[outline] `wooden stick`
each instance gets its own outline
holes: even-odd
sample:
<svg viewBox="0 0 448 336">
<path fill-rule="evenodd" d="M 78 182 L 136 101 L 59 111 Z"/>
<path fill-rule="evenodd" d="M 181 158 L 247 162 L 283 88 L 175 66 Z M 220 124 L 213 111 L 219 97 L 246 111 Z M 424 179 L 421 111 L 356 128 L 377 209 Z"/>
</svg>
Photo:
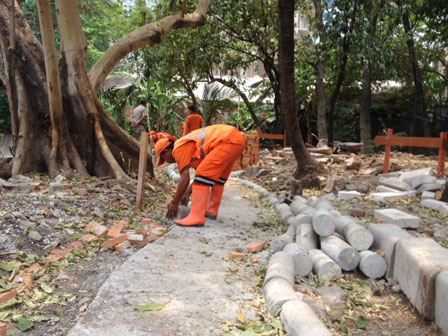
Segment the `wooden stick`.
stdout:
<svg viewBox="0 0 448 336">
<path fill-rule="evenodd" d="M 146 170 L 147 165 L 148 147 L 148 132 L 141 132 L 140 151 L 139 161 L 138 174 L 137 197 L 136 204 L 136 208 L 139 212 L 142 208 L 144 197 L 144 186 Z"/>
</svg>

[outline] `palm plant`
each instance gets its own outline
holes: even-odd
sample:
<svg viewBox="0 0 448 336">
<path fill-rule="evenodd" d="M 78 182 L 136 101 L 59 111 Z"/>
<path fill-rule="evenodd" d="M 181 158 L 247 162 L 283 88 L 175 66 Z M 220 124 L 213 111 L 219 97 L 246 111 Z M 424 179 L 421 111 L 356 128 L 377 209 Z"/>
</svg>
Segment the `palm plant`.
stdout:
<svg viewBox="0 0 448 336">
<path fill-rule="evenodd" d="M 220 109 L 232 106 L 231 98 L 235 97 L 235 94 L 232 89 L 222 86 L 216 83 L 206 83 L 203 90 L 201 106 L 203 112 L 204 120 L 205 125 L 210 125 L 212 120 L 217 117 L 220 112 Z"/>
</svg>

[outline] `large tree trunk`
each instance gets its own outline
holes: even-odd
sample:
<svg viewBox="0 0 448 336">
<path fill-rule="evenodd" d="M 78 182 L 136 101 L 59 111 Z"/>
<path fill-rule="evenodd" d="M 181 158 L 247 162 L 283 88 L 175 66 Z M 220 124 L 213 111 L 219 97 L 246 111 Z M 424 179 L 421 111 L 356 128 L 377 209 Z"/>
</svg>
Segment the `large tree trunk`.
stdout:
<svg viewBox="0 0 448 336">
<path fill-rule="evenodd" d="M 334 134 L 334 114 L 337 100 L 341 90 L 345 77 L 346 71 L 346 67 L 351 44 L 351 35 L 355 26 L 357 11 L 358 0 L 355 0 L 352 14 L 350 18 L 346 18 L 351 22 L 344 25 L 343 33 L 342 50 L 343 54 L 340 62 L 339 67 L 338 75 L 335 87 L 329 101 L 330 108 L 329 113 L 329 133 L 328 144 L 331 148 L 333 146 Z M 349 8 L 346 8 L 346 12 L 348 12 Z"/>
<path fill-rule="evenodd" d="M 280 83 L 281 110 L 288 139 L 294 153 L 297 163 L 297 171 L 296 176 L 302 176 L 315 171 L 317 165 L 307 150 L 303 140 L 299 125 L 296 108 L 296 99 L 294 69 L 294 0 L 279 0 L 279 49 Z"/>
<path fill-rule="evenodd" d="M 406 43 L 408 48 L 409 58 L 412 68 L 413 78 L 415 90 L 414 103 L 414 110 L 413 117 L 410 129 L 410 136 L 422 136 L 429 137 L 431 136 L 431 132 L 426 109 L 426 103 L 424 95 L 422 73 L 418 61 L 418 57 L 415 49 L 413 35 L 409 20 L 409 14 L 407 11 L 402 15 L 403 26 L 405 30 L 407 38 Z"/>
<path fill-rule="evenodd" d="M 150 44 L 160 43 L 163 37 L 174 29 L 203 25 L 210 0 L 200 0 L 195 13 L 186 15 L 182 18 L 178 15 L 168 17 L 156 24 L 149 24 L 123 38 L 102 57 L 89 78 L 86 71 L 86 38 L 82 31 L 77 0 L 56 0 L 57 16 L 61 39 L 60 79 L 63 105 L 63 112 L 50 113 L 54 91 L 46 88 L 47 77 L 44 64 L 44 50 L 27 23 L 20 8 L 16 5 L 16 53 L 17 69 L 16 73 L 19 123 L 16 154 L 14 158 L 12 172 L 13 176 L 31 172 L 50 172 L 52 176 L 61 171 L 74 170 L 83 175 L 109 176 L 114 178 L 126 180 L 129 172 L 134 172 L 138 169 L 139 149 L 138 142 L 117 125 L 102 107 L 96 96 L 96 90 L 121 59 L 135 49 Z M 4 2 L 0 2 L 0 24 L 1 54 L 4 60 L 7 54 L 8 39 L 11 34 L 9 12 Z M 54 89 L 53 77 L 49 72 L 49 85 Z M 150 157 L 147 164 L 152 175 L 153 169 Z M 4 71 L 0 71 L 1 81 L 5 83 Z M 58 139 L 53 139 L 55 131 L 58 135 Z M 46 70 L 54 71 L 53 65 Z"/>
<path fill-rule="evenodd" d="M 375 5 L 373 0 L 368 0 L 366 3 L 366 10 L 369 17 L 369 21 L 367 37 L 367 48 L 365 48 L 365 54 L 364 58 L 366 63 L 363 68 L 362 92 L 361 97 L 360 124 L 360 140 L 364 145 L 363 150 L 366 150 L 369 145 L 372 141 L 371 126 L 371 110 L 372 92 L 371 88 L 372 76 L 372 53 L 376 31 L 376 27 L 379 10 L 385 5 L 385 1 L 383 0 L 377 5 Z"/>
<path fill-rule="evenodd" d="M 315 86 L 317 103 L 317 121 L 318 137 L 321 139 L 328 139 L 328 135 L 326 121 L 326 106 L 324 88 L 325 66 L 325 28 L 323 20 L 323 5 L 321 0 L 314 0 L 313 2 L 315 10 L 315 16 L 317 20 L 317 29 L 319 33 L 319 39 L 320 41 L 317 47 L 318 59 L 316 66 L 316 82 Z"/>
</svg>

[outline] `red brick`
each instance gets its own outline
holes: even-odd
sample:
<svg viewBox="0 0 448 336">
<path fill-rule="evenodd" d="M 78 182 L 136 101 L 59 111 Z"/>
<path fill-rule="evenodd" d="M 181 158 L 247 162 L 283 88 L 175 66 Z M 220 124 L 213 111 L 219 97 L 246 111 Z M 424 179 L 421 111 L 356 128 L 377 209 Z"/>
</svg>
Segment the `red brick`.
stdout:
<svg viewBox="0 0 448 336">
<path fill-rule="evenodd" d="M 157 239 L 157 236 L 153 235 L 148 235 L 150 236 L 147 236 L 140 242 L 135 245 L 139 248 L 142 248 L 148 244 L 149 243 L 151 243 Z"/>
<path fill-rule="evenodd" d="M 75 249 L 82 249 L 84 247 L 82 243 L 82 241 L 78 240 L 74 241 L 73 241 L 69 246 Z"/>
<path fill-rule="evenodd" d="M 150 224 L 152 222 L 152 218 L 143 218 L 142 220 L 141 218 L 141 222 L 145 224 Z"/>
<path fill-rule="evenodd" d="M 114 238 L 118 237 L 123 229 L 124 227 L 124 225 L 120 223 L 114 223 L 111 229 L 108 231 L 107 236 L 107 237 Z"/>
<path fill-rule="evenodd" d="M 88 243 L 94 241 L 98 239 L 95 235 L 91 234 L 86 234 L 84 235 L 80 238 L 81 240 L 86 242 Z"/>
<path fill-rule="evenodd" d="M 157 227 L 159 228 L 155 228 L 151 229 L 151 234 L 153 234 L 157 236 L 157 237 L 161 237 L 162 236 L 166 233 L 166 229 L 161 227 Z"/>
<path fill-rule="evenodd" d="M 232 260 L 239 259 L 243 259 L 245 258 L 245 254 L 243 253 L 232 251 L 230 253 L 230 257 Z"/>
<path fill-rule="evenodd" d="M 64 257 L 65 256 L 55 254 L 51 254 L 47 256 L 47 260 L 51 262 L 59 261 L 63 259 Z"/>
<path fill-rule="evenodd" d="M 127 240 L 115 246 L 115 249 L 120 252 L 122 252 L 126 249 L 130 247 L 130 245 L 129 240 L 128 242 Z"/>
<path fill-rule="evenodd" d="M 77 192 L 78 196 L 86 196 L 88 193 L 87 189 L 83 188 L 78 188 Z"/>
<path fill-rule="evenodd" d="M 1 322 L 0 323 L 0 336 L 7 336 L 8 328 L 8 324 Z"/>
<path fill-rule="evenodd" d="M 33 273 L 37 272 L 41 269 L 43 268 L 39 263 L 35 263 L 32 265 L 26 269 L 25 268 L 25 272 L 33 274 Z"/>
<path fill-rule="evenodd" d="M 121 200 L 120 202 L 125 205 L 129 207 L 130 207 L 132 206 L 129 200 L 127 199 L 121 199 Z"/>
<path fill-rule="evenodd" d="M 91 221 L 86 227 L 86 230 L 91 231 L 93 231 L 94 227 L 101 224 L 99 224 L 99 223 L 95 221 Z"/>
<path fill-rule="evenodd" d="M 366 214 L 364 210 L 358 209 L 351 209 L 350 211 L 350 215 L 354 217 L 365 217 L 365 213 Z"/>
<path fill-rule="evenodd" d="M 72 251 L 73 249 L 72 247 L 68 247 L 64 249 L 58 248 L 57 248 L 51 251 L 50 254 L 56 255 L 60 255 L 64 257 L 66 255 Z"/>
<path fill-rule="evenodd" d="M 101 247 L 104 248 L 112 248 L 119 244 L 124 242 L 125 241 L 126 241 L 128 236 L 125 234 L 120 235 L 120 236 L 110 239 L 102 244 Z"/>
<path fill-rule="evenodd" d="M 143 234 L 141 235 L 146 236 L 150 234 L 151 233 L 151 229 L 145 228 L 141 228 L 137 230 L 138 235 L 139 234 Z"/>
<path fill-rule="evenodd" d="M 130 223 L 129 221 L 125 220 L 121 220 L 117 223 L 120 224 L 124 225 L 122 226 L 124 227 L 128 226 Z"/>
<path fill-rule="evenodd" d="M 105 237 L 107 235 L 108 231 L 107 227 L 106 227 L 103 225 L 99 224 L 95 226 L 93 230 L 94 234 L 99 237 Z"/>
<path fill-rule="evenodd" d="M 128 239 L 131 245 L 136 245 L 144 240 L 144 236 L 140 234 L 131 234 L 133 235 L 128 235 Z"/>
<path fill-rule="evenodd" d="M 258 263 L 259 262 L 259 258 L 254 256 L 252 256 L 251 261 L 253 263 Z"/>
<path fill-rule="evenodd" d="M 5 293 L 0 294 L 0 304 L 4 303 L 15 297 L 17 294 L 17 290 L 15 289 L 13 289 L 7 292 L 3 292 Z"/>
<path fill-rule="evenodd" d="M 23 282 L 17 284 L 19 288 L 25 287 L 30 291 L 32 290 L 33 282 L 32 278 L 32 274 L 23 272 L 21 272 L 14 278 L 14 282 L 17 282 L 21 277 L 23 280 Z"/>
<path fill-rule="evenodd" d="M 247 244 L 246 247 L 249 253 L 256 253 L 261 251 L 266 247 L 267 243 L 265 240 L 256 240 Z"/>
</svg>

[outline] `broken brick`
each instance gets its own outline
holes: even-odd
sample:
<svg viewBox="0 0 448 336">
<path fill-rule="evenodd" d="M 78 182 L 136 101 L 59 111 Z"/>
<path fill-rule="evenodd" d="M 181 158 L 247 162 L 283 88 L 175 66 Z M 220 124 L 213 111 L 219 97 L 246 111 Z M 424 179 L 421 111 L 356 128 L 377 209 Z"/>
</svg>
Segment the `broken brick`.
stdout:
<svg viewBox="0 0 448 336">
<path fill-rule="evenodd" d="M 130 247 L 130 242 L 127 240 L 115 246 L 115 249 L 119 252 L 123 252 L 128 248 Z"/>
<path fill-rule="evenodd" d="M 69 246 L 75 249 L 82 249 L 83 247 L 82 241 L 78 240 L 74 241 L 73 241 Z"/>
<path fill-rule="evenodd" d="M 80 238 L 81 240 L 86 242 L 88 243 L 94 241 L 98 239 L 95 235 L 91 234 L 86 234 L 84 235 Z"/>
<path fill-rule="evenodd" d="M 135 245 L 139 248 L 142 248 L 148 244 L 151 243 L 157 239 L 157 236 L 153 235 L 148 235 L 150 236 L 147 236 L 140 242 Z"/>
<path fill-rule="evenodd" d="M 240 252 L 232 251 L 230 253 L 230 257 L 232 260 L 239 259 L 243 259 L 245 258 L 245 254 Z"/>
<path fill-rule="evenodd" d="M 246 247 L 248 251 L 248 253 L 255 253 L 259 252 L 265 248 L 267 244 L 267 241 L 263 240 L 256 240 L 247 244 Z"/>
<path fill-rule="evenodd" d="M 131 245 L 136 245 L 144 240 L 144 236 L 140 234 L 131 234 L 133 235 L 128 235 L 128 239 Z"/>
<path fill-rule="evenodd" d="M 137 230 L 137 233 L 142 235 L 145 236 L 149 235 L 151 233 L 151 229 L 147 228 L 141 228 Z"/>
<path fill-rule="evenodd" d="M 86 196 L 88 193 L 87 189 L 83 188 L 78 188 L 77 193 L 78 196 Z"/>
<path fill-rule="evenodd" d="M 114 223 L 110 230 L 108 231 L 107 236 L 107 237 L 114 238 L 118 237 L 123 229 L 124 227 L 124 225 L 120 223 Z"/>
<path fill-rule="evenodd" d="M 120 235 L 120 236 L 110 239 L 102 244 L 101 247 L 104 248 L 112 248 L 119 244 L 124 243 L 122 242 L 126 241 L 128 236 L 125 234 Z"/>
<path fill-rule="evenodd" d="M 141 218 L 141 222 L 145 224 L 150 224 L 152 222 L 152 218 L 143 218 L 142 220 Z"/>
<path fill-rule="evenodd" d="M 151 230 L 151 234 L 153 234 L 157 236 L 157 237 L 161 237 L 162 236 L 166 233 L 166 229 L 162 227 L 158 227 L 156 228 L 152 228 Z"/>
<path fill-rule="evenodd" d="M 121 220 L 117 223 L 123 225 L 123 227 L 125 227 L 129 225 L 130 223 L 130 222 L 125 220 Z"/>
<path fill-rule="evenodd" d="M 94 234 L 99 237 L 105 237 L 107 235 L 108 231 L 107 227 L 103 226 L 105 225 L 97 224 L 93 229 Z"/>
<path fill-rule="evenodd" d="M 39 271 L 39 270 L 43 268 L 39 263 L 35 263 L 29 267 L 25 270 L 27 273 L 31 273 L 32 274 Z"/>
<path fill-rule="evenodd" d="M 99 224 L 99 223 L 95 221 L 91 221 L 86 227 L 86 230 L 91 231 L 93 231 L 94 227 L 101 224 Z"/>
<path fill-rule="evenodd" d="M 259 258 L 254 256 L 251 258 L 251 262 L 254 263 L 258 263 L 259 262 Z"/>
<path fill-rule="evenodd" d="M 68 247 L 64 249 L 58 248 L 57 248 L 51 251 L 50 254 L 56 255 L 60 255 L 64 257 L 66 255 L 72 251 L 74 249 L 70 247 Z"/>
<path fill-rule="evenodd" d="M 4 303 L 17 296 L 17 290 L 15 289 L 13 289 L 11 290 L 0 294 L 0 304 Z"/>
<path fill-rule="evenodd" d="M 131 204 L 129 200 L 125 199 L 121 199 L 121 200 L 120 202 L 125 205 L 129 207 L 131 207 Z"/>
<path fill-rule="evenodd" d="M 0 336 L 7 336 L 8 330 L 8 324 L 1 322 L 0 323 Z"/>
<path fill-rule="evenodd" d="M 365 213 L 366 214 L 364 210 L 358 209 L 351 209 L 350 212 L 350 216 L 357 217 L 365 217 Z"/>
<path fill-rule="evenodd" d="M 32 289 L 33 283 L 32 276 L 30 273 L 21 272 L 14 278 L 14 282 L 17 282 L 19 288 L 26 287 L 30 292 Z"/>
</svg>

